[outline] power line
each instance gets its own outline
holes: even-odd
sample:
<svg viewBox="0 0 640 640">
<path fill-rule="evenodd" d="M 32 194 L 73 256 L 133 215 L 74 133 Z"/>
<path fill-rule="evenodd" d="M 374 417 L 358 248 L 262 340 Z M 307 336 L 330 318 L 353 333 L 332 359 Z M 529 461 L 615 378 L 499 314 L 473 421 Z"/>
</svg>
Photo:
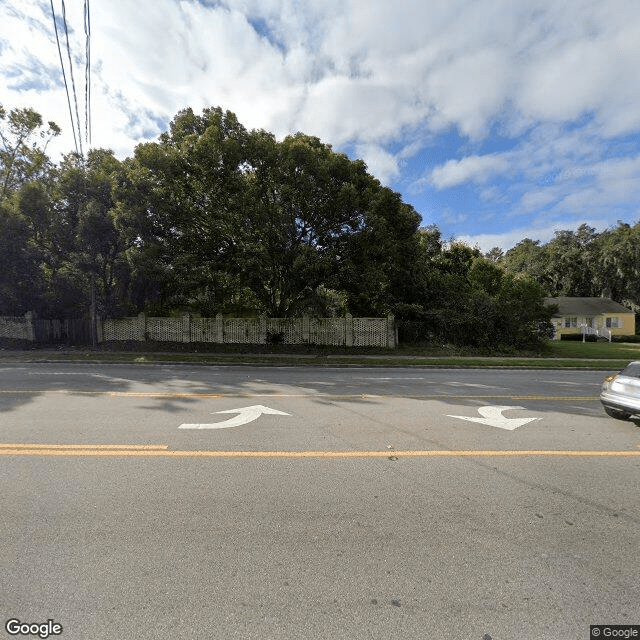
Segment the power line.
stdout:
<svg viewBox="0 0 640 640">
<path fill-rule="evenodd" d="M 73 72 L 73 67 L 69 41 L 66 17 L 66 12 L 65 1 L 62 0 L 62 4 L 63 22 L 65 30 L 67 50 L 69 62 L 72 86 L 78 130 L 78 135 L 80 151 L 80 155 L 83 156 L 82 141 L 80 134 L 80 120 L 79 116 L 77 96 Z"/>
<path fill-rule="evenodd" d="M 84 19 L 85 41 L 85 139 L 88 147 L 91 143 L 91 92 L 90 73 L 91 69 L 90 58 L 90 13 L 89 0 L 84 0 Z"/>
<path fill-rule="evenodd" d="M 68 87 L 64 65 L 61 50 L 58 33 L 56 18 L 53 4 L 53 0 L 50 0 L 52 16 L 54 24 L 56 39 L 60 60 L 63 77 L 67 98 L 74 142 L 77 154 L 78 152 L 78 144 L 76 136 L 75 126 Z"/>
</svg>

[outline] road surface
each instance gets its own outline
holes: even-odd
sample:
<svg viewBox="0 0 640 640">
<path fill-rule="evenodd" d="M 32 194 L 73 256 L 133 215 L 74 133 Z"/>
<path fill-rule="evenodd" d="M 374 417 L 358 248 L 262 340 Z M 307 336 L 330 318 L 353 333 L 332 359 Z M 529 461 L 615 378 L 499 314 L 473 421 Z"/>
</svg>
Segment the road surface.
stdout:
<svg viewBox="0 0 640 640">
<path fill-rule="evenodd" d="M 394 368 L 220 367 L 177 365 L 35 364 L 0 364 L 1 598 L 4 620 L 60 623 L 63 639 L 310 638 L 419 638 L 551 640 L 588 637 L 591 624 L 640 624 L 640 499 L 640 427 L 606 417 L 597 398 L 605 372 Z"/>
</svg>

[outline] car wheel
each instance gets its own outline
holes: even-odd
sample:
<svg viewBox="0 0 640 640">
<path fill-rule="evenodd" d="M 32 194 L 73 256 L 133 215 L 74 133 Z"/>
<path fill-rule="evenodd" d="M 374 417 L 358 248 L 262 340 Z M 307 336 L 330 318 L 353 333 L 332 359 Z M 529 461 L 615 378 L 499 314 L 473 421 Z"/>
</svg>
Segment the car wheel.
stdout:
<svg viewBox="0 0 640 640">
<path fill-rule="evenodd" d="M 605 406 L 604 409 L 607 414 L 608 415 L 613 418 L 621 420 L 627 420 L 630 418 L 630 414 L 620 410 L 610 408 Z"/>
</svg>

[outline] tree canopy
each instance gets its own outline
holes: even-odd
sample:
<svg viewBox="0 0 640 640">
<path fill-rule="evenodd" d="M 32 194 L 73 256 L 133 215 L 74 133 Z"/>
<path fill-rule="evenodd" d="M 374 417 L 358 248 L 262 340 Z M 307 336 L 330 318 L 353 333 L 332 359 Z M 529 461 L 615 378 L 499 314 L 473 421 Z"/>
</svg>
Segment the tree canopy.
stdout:
<svg viewBox="0 0 640 640">
<path fill-rule="evenodd" d="M 421 216 L 397 194 L 370 174 L 363 161 L 350 159 L 319 139 L 299 132 L 279 140 L 265 130 L 247 130 L 232 113 L 216 106 L 196 114 L 191 108 L 179 112 L 158 140 L 138 145 L 130 157 L 119 161 L 109 149 L 92 149 L 84 158 L 70 152 L 56 166 L 46 155 L 47 143 L 60 129 L 30 109 L 0 112 L 0 315 L 12 315 L 32 311 L 46 317 L 76 317 L 88 314 L 94 289 L 98 313 L 107 318 L 146 312 L 157 316 L 188 312 L 206 315 L 264 316 L 337 315 L 379 316 L 393 314 L 403 323 L 405 339 L 473 345 L 482 348 L 535 346 L 548 333 L 549 310 L 543 306 L 543 295 L 597 295 L 607 291 L 614 299 L 640 301 L 639 226 L 622 225 L 599 234 L 584 224 L 576 231 L 559 232 L 546 246 L 527 238 L 506 253 L 496 247 L 486 255 L 464 244 L 444 241 L 437 226 L 419 227 Z"/>
<path fill-rule="evenodd" d="M 506 272 L 517 276 L 533 278 L 540 283 L 548 296 L 604 296 L 624 304 L 636 311 L 640 311 L 640 221 L 632 226 L 619 220 L 616 227 L 607 229 L 599 233 L 593 228 L 584 223 L 575 230 L 558 230 L 547 244 L 525 239 L 508 251 L 497 262 Z"/>
</svg>

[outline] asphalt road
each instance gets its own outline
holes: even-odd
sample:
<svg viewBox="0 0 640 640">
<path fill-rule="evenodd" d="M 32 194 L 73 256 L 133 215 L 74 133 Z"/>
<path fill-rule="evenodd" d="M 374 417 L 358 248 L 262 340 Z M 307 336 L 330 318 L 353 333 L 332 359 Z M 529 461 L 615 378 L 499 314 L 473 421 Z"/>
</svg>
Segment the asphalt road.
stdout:
<svg viewBox="0 0 640 640">
<path fill-rule="evenodd" d="M 589 638 L 589 624 L 640 624 L 640 499 L 640 427 L 606 417 L 597 398 L 605 372 L 429 369 L 151 366 L 17 363 L 0 365 L 0 539 L 0 603 L 4 637 L 5 620 L 60 623 L 63 640 L 83 639 L 318 638 L 418 638 L 551 640 Z M 280 413 L 246 412 L 257 405 Z"/>
</svg>

